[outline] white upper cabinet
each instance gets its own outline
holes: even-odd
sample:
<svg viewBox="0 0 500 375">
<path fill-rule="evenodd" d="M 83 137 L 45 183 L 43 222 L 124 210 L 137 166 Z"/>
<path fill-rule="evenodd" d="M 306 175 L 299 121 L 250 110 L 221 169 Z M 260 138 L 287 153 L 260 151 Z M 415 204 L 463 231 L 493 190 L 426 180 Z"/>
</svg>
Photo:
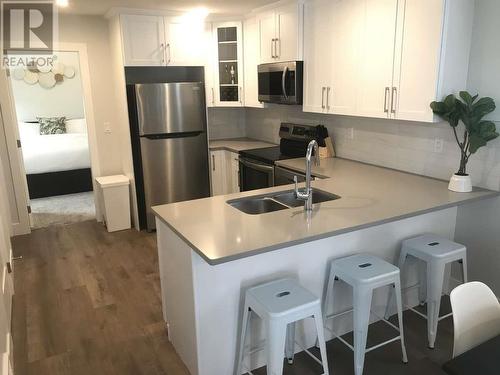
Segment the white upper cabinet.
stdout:
<svg viewBox="0 0 500 375">
<path fill-rule="evenodd" d="M 276 30 L 275 11 L 268 11 L 258 15 L 258 21 L 260 48 L 260 59 L 261 63 L 267 63 L 272 62 L 276 60 Z"/>
<path fill-rule="evenodd" d="M 140 15 L 121 15 L 120 20 L 122 28 L 122 34 L 125 66 L 160 66 L 165 64 L 165 42 L 164 17 Z"/>
<path fill-rule="evenodd" d="M 123 37 L 125 66 L 202 66 L 206 64 L 209 44 L 207 37 L 210 33 L 210 24 L 198 20 L 182 17 L 169 17 L 134 15 L 121 15 L 121 24 Z"/>
<path fill-rule="evenodd" d="M 305 5 L 304 49 L 305 53 L 304 111 L 326 113 L 431 122 L 437 120 L 428 105 L 434 100 L 441 100 L 443 96 L 466 88 L 472 26 L 474 1 L 468 0 L 312 0 Z"/>
<path fill-rule="evenodd" d="M 331 24 L 331 19 L 332 13 L 331 0 L 318 0 L 305 3 L 304 10 L 304 54 L 306 57 L 304 63 L 304 89 L 303 110 L 307 112 L 327 113 L 326 102 L 326 89 L 330 86 L 332 59 L 331 51 L 328 47 L 330 43 L 330 36 L 332 31 Z"/>
<path fill-rule="evenodd" d="M 275 11 L 276 23 L 276 59 L 279 61 L 287 61 L 298 60 L 299 52 L 299 29 L 302 30 L 299 21 L 299 16 L 302 20 L 303 5 L 293 4 L 278 7 Z"/>
<path fill-rule="evenodd" d="M 264 105 L 258 101 L 258 76 L 257 67 L 260 60 L 259 39 L 258 24 L 256 18 L 251 18 L 244 21 L 243 28 L 243 45 L 244 67 L 244 103 L 245 107 L 257 107 L 262 108 Z"/>
<path fill-rule="evenodd" d="M 214 106 L 227 107 L 243 106 L 243 51 L 242 22 L 225 22 L 213 24 L 213 47 L 215 51 L 214 70 Z"/>
<path fill-rule="evenodd" d="M 303 6 L 302 2 L 292 2 L 257 14 L 259 32 L 260 50 L 260 59 L 261 63 L 277 62 L 298 60 L 302 60 L 302 39 L 303 24 L 302 20 L 303 14 Z"/>
<path fill-rule="evenodd" d="M 359 80 L 357 87 L 357 114 L 370 117 L 390 117 L 390 96 L 392 88 L 392 84 L 394 53 L 394 44 L 398 6 L 398 0 L 355 0 L 361 5 L 357 8 L 361 15 L 361 30 L 359 68 L 358 72 Z"/>
<path fill-rule="evenodd" d="M 430 102 L 434 100 L 441 100 L 446 95 L 466 89 L 474 9 L 474 1 L 468 0 L 405 0 L 404 30 L 400 30 L 396 44 L 394 79 L 393 117 L 398 119 L 430 122 L 439 120 L 433 113 L 429 106 Z"/>
<path fill-rule="evenodd" d="M 360 0 L 345 1 L 341 0 L 318 0 L 305 3 L 304 14 L 304 47 L 305 57 L 304 111 L 323 113 L 352 114 L 356 109 L 356 100 L 358 80 L 359 50 L 361 30 L 360 19 L 361 12 L 359 12 Z"/>
<path fill-rule="evenodd" d="M 211 31 L 211 25 L 207 23 L 198 20 L 181 17 L 165 17 L 166 58 L 167 60 L 167 65 L 182 66 L 187 66 L 191 65 L 198 66 L 202 66 L 206 64 L 210 44 L 207 38 Z"/>
</svg>

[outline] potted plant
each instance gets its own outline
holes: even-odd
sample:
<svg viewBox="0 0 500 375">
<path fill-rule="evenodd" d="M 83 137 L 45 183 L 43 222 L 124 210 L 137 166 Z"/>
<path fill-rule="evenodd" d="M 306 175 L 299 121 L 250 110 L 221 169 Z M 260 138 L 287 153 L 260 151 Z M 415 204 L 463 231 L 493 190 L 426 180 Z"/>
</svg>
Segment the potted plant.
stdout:
<svg viewBox="0 0 500 375">
<path fill-rule="evenodd" d="M 458 192 L 468 192 L 472 191 L 472 186 L 470 177 L 467 172 L 467 164 L 471 155 L 477 152 L 478 149 L 484 146 L 490 141 L 500 136 L 496 131 L 496 127 L 494 122 L 482 119 L 488 114 L 494 111 L 496 107 L 493 99 L 489 97 L 485 97 L 478 99 L 478 95 L 472 96 L 467 91 L 461 91 L 458 98 L 454 95 L 449 95 L 441 102 L 434 101 L 430 105 L 434 113 L 436 114 L 451 125 L 455 138 L 461 152 L 461 156 L 459 170 L 451 178 L 449 186 L 450 190 Z M 459 125 L 463 123 L 463 136 L 461 140 L 459 137 Z"/>
</svg>

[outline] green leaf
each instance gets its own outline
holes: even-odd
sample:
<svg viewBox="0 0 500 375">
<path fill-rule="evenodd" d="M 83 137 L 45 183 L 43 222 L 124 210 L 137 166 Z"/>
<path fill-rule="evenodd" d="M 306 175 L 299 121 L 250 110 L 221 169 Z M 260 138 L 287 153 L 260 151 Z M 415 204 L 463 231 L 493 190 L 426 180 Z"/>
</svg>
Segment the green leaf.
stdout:
<svg viewBox="0 0 500 375">
<path fill-rule="evenodd" d="M 459 94 L 459 95 L 466 104 L 470 106 L 473 102 L 474 100 L 472 96 L 466 91 L 461 91 Z"/>
<path fill-rule="evenodd" d="M 496 126 L 494 122 L 490 121 L 482 121 L 478 123 L 478 131 L 480 135 L 491 133 L 495 133 L 496 131 Z"/>
<path fill-rule="evenodd" d="M 485 97 L 483 98 L 482 98 L 471 106 L 471 113 L 472 117 L 478 121 L 479 121 L 486 115 L 492 112 L 496 109 L 496 106 L 493 99 L 489 97 Z"/>
<path fill-rule="evenodd" d="M 452 110 L 455 106 L 457 101 L 456 97 L 452 94 L 451 94 L 447 96 L 444 101 L 445 107 L 448 110 Z"/>
<path fill-rule="evenodd" d="M 469 151 L 473 154 L 480 148 L 486 145 L 487 143 L 488 142 L 477 134 L 476 133 L 472 133 L 471 135 L 470 133 L 470 142 Z"/>
</svg>

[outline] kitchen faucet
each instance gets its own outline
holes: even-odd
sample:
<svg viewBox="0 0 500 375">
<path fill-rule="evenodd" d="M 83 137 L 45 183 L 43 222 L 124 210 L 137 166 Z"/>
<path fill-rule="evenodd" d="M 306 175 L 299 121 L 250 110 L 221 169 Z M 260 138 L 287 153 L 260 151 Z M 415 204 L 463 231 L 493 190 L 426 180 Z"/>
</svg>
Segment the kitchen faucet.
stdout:
<svg viewBox="0 0 500 375">
<path fill-rule="evenodd" d="M 306 185 L 304 190 L 299 190 L 297 176 L 294 176 L 295 188 L 295 195 L 297 199 L 305 201 L 304 208 L 305 211 L 312 211 L 312 193 L 311 182 L 312 178 L 311 173 L 311 163 L 313 155 L 312 154 L 314 150 L 315 165 L 318 166 L 320 165 L 319 150 L 318 144 L 316 140 L 311 140 L 308 145 L 306 156 Z"/>
</svg>

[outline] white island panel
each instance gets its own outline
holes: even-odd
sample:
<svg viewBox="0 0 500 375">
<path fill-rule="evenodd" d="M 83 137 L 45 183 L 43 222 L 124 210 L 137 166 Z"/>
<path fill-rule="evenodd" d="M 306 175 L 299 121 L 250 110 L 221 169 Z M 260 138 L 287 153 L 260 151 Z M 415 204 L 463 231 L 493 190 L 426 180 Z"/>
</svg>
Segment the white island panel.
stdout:
<svg viewBox="0 0 500 375">
<path fill-rule="evenodd" d="M 214 265 L 209 264 L 161 220 L 157 220 L 158 242 L 163 305 L 172 343 L 192 375 L 210 375 L 233 374 L 240 327 L 243 292 L 246 288 L 266 281 L 283 277 L 294 277 L 318 296 L 322 296 L 328 260 L 353 254 L 366 252 L 381 257 L 390 262 L 395 262 L 401 243 L 405 239 L 427 232 L 435 233 L 453 239 L 458 208 L 453 207 L 335 236 Z M 351 289 L 342 284 L 336 291 L 335 311 L 343 311 L 351 307 Z M 305 322 L 297 327 L 297 339 L 309 347 L 314 345 L 315 336 L 312 322 Z M 375 292 L 372 306 L 377 315 L 383 315 L 386 303 L 388 287 Z M 335 329 L 341 335 L 352 330 L 352 319 L 348 316 L 336 322 Z M 255 318 L 252 332 L 253 344 L 257 344 L 264 338 L 262 327 Z M 256 368 L 264 365 L 264 357 L 261 353 L 252 358 L 250 368 Z M 415 284 L 416 270 L 411 265 L 407 285 Z M 407 295 L 407 303 L 413 306 L 418 303 L 415 289 L 414 294 Z M 254 236 L 260 236 L 257 229 Z M 333 338 L 327 332 L 327 339 Z"/>
</svg>

